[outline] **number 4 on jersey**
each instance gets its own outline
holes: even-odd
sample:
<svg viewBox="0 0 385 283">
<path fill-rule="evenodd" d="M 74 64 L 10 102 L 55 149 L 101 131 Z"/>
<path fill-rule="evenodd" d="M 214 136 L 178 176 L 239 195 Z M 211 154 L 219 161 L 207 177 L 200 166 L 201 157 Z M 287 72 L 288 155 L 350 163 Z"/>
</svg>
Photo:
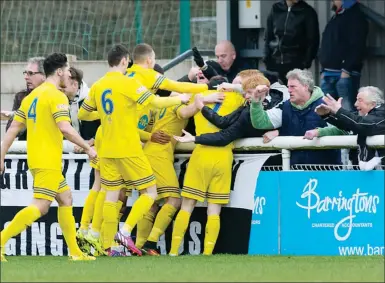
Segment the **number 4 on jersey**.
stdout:
<svg viewBox="0 0 385 283">
<path fill-rule="evenodd" d="M 28 119 L 33 119 L 34 122 L 36 122 L 36 108 L 38 100 L 38 98 L 35 98 L 32 102 L 32 103 L 29 108 L 28 113 Z"/>
<path fill-rule="evenodd" d="M 112 114 L 112 113 L 114 109 L 113 101 L 109 98 L 106 96 L 111 95 L 112 95 L 112 91 L 109 89 L 107 90 L 106 90 L 102 93 L 101 100 L 102 107 L 104 112 L 108 115 Z"/>
</svg>

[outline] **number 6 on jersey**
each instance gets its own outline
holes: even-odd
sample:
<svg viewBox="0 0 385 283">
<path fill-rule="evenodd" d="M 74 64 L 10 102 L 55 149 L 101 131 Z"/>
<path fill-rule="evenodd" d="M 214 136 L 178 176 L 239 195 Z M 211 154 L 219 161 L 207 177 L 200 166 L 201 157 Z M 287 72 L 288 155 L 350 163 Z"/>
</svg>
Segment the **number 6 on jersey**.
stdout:
<svg viewBox="0 0 385 283">
<path fill-rule="evenodd" d="M 106 96 L 112 95 L 112 92 L 109 88 L 102 93 L 101 100 L 102 107 L 104 112 L 108 115 L 112 114 L 112 113 L 114 109 L 113 101 L 108 97 Z"/>
</svg>

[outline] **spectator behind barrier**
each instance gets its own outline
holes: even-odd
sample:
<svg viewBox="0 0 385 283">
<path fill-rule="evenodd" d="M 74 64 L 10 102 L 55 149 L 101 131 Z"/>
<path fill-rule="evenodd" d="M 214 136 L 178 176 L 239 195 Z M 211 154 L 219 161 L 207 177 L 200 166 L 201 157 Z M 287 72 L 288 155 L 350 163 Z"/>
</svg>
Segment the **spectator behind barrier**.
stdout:
<svg viewBox="0 0 385 283">
<path fill-rule="evenodd" d="M 359 146 L 358 153 L 355 149 L 350 151 L 350 158 L 354 165 L 358 165 L 360 160 L 362 162 L 367 162 L 375 157 L 376 153 L 376 149 L 369 149 L 366 144 L 366 140 L 367 136 L 378 135 L 385 135 L 385 114 L 384 95 L 382 91 L 376 87 L 369 86 L 360 88 L 355 105 L 357 112 L 353 113 L 343 108 L 341 104 L 341 98 L 337 101 L 329 95 L 324 99 L 324 103 L 316 108 L 316 112 L 326 121 L 334 126 L 310 130 L 306 132 L 304 138 L 312 140 L 315 137 L 341 135 L 345 135 L 350 133 L 358 135 L 357 142 Z M 378 155 L 384 156 L 384 150 L 378 150 Z M 378 164 L 376 163 L 368 169 L 372 169 Z"/>
<path fill-rule="evenodd" d="M 290 0 L 282 1 L 273 4 L 267 20 L 267 25 L 265 33 L 265 39 L 264 56 L 263 60 L 268 70 L 279 72 L 279 77 L 286 86 L 287 82 L 286 77 L 287 72 L 295 68 L 304 69 L 309 69 L 316 56 L 319 46 L 320 37 L 318 20 L 316 11 L 306 1 L 300 0 Z"/>
<path fill-rule="evenodd" d="M 259 70 L 246 70 L 239 73 L 234 81 L 242 82 L 246 79 L 249 83 L 243 89 L 239 89 L 239 86 L 225 83 L 220 85 L 218 91 L 235 91 L 242 92 L 247 101 L 244 106 L 242 106 L 232 113 L 223 117 L 219 115 L 212 109 L 206 106 L 199 104 L 197 108 L 201 109 L 202 115 L 210 122 L 222 130 L 216 133 L 203 135 L 195 137 L 195 143 L 216 146 L 225 146 L 234 141 L 241 138 L 252 137 L 262 137 L 267 130 L 257 130 L 252 126 L 250 116 L 250 105 L 249 101 L 251 97 L 251 91 L 259 85 L 270 85 L 269 81 Z M 283 101 L 285 96 L 288 100 L 288 92 L 286 87 L 287 96 L 283 93 L 285 86 L 276 88 L 272 85 L 269 92 L 264 99 L 263 104 L 265 110 L 270 109 L 279 103 Z M 252 78 L 251 81 L 247 79 Z"/>
<path fill-rule="evenodd" d="M 15 94 L 13 106 L 12 111 L 18 110 L 20 106 L 22 101 L 32 90 L 36 88 L 44 82 L 46 77 L 44 71 L 43 64 L 45 57 L 34 57 L 29 59 L 26 67 L 23 73 L 27 88 Z M 27 133 L 25 129 L 18 134 L 18 140 L 27 140 Z M 8 122 L 6 128 L 6 132 L 11 124 L 13 120 L 11 117 Z M 8 113 L 9 115 L 13 117 L 13 113 Z"/>
<path fill-rule="evenodd" d="M 350 111 L 354 111 L 354 104 L 360 83 L 360 79 L 363 62 L 366 51 L 366 41 L 368 33 L 368 23 L 363 12 L 361 10 L 357 0 L 333 0 L 333 10 L 335 10 L 335 14 L 327 24 L 323 33 L 319 55 L 319 60 L 322 67 L 321 83 L 321 87 L 324 93 L 331 94 L 334 98 L 343 97 L 343 108 Z"/>
<path fill-rule="evenodd" d="M 193 48 L 194 61 L 195 61 L 198 67 L 194 67 L 190 69 L 189 74 L 181 78 L 180 81 L 196 82 L 196 74 L 201 70 L 206 73 L 207 79 L 209 79 L 213 76 L 218 75 L 226 77 L 229 82 L 232 82 L 236 75 L 241 71 L 249 68 L 248 64 L 241 62 L 237 55 L 234 45 L 229 41 L 225 40 L 218 43 L 215 48 L 215 56 L 217 57 L 217 61 L 209 60 L 205 62 L 204 61 L 197 48 Z M 212 73 L 208 76 L 207 72 Z"/>
<path fill-rule="evenodd" d="M 81 106 L 87 96 L 88 96 L 89 88 L 83 80 L 83 73 L 81 70 L 74 67 L 70 67 L 69 71 L 71 76 L 70 81 L 67 85 L 65 89 L 63 89 L 69 100 L 70 107 L 69 112 L 70 110 L 71 123 L 74 129 L 80 134 L 83 139 L 87 141 L 90 146 L 93 146 L 96 133 L 97 130 L 100 125 L 100 118 L 93 121 L 82 121 L 78 119 L 78 113 Z M 74 151 L 77 153 L 82 153 L 83 151 L 81 148 L 76 146 Z"/>
<path fill-rule="evenodd" d="M 314 81 L 311 72 L 306 70 L 294 69 L 287 74 L 288 84 L 288 88 L 290 95 L 290 99 L 269 110 L 264 111 L 261 99 L 269 89 L 263 86 L 258 86 L 253 95 L 253 99 L 250 113 L 253 127 L 260 129 L 274 129 L 281 128 L 279 132 L 280 136 L 303 136 L 307 130 L 313 129 L 319 127 L 326 127 L 327 123 L 315 113 L 315 108 L 323 102 L 323 91 L 318 87 L 314 86 Z M 309 164 L 341 164 L 341 150 L 295 150 L 291 152 L 290 165 Z M 247 85 L 247 82 L 242 83 Z"/>
</svg>

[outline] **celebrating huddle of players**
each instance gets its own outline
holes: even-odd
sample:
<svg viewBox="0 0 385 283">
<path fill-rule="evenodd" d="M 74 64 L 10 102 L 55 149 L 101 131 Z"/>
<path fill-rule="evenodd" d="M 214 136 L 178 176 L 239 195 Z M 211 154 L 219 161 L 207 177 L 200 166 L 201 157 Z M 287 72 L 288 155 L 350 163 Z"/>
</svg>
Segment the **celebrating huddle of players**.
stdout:
<svg viewBox="0 0 385 283">
<path fill-rule="evenodd" d="M 93 85 L 78 114 L 80 120 L 90 121 L 100 119 L 101 125 L 96 133 L 95 148 L 89 146 L 71 126 L 68 110 L 68 98 L 57 89 L 64 88 L 70 76 L 66 55 L 58 53 L 52 54 L 45 59 L 44 68 L 47 78 L 45 82 L 34 90 L 23 101 L 4 139 L 1 149 L 1 172 L 4 172 L 4 157 L 17 135 L 24 127 L 28 128 L 27 146 L 28 164 L 34 180 L 34 196 L 30 205 L 17 213 L 13 220 L 1 233 L 1 261 L 5 261 L 4 246 L 9 239 L 17 235 L 46 213 L 55 198 L 58 203 L 58 221 L 69 249 L 69 260 L 95 260 L 96 255 L 117 256 L 127 256 L 125 249 L 136 255 L 158 255 L 157 242 L 177 214 L 173 230 L 170 256 L 177 256 L 196 202 L 208 201 L 207 221 L 204 244 L 204 255 L 212 255 L 219 234 L 221 206 L 229 202 L 233 153 L 233 144 L 221 147 L 197 145 L 191 156 L 182 188 L 180 188 L 173 164 L 176 142 L 192 142 L 195 137 L 184 131 L 190 117 L 194 117 L 197 135 L 219 132 L 199 111 L 206 105 L 220 115 L 230 114 L 246 102 L 242 89 L 226 84 L 221 76 L 212 78 L 208 84 L 175 82 L 154 71 L 155 53 L 149 44 L 139 44 L 133 51 L 133 65 L 128 69 L 129 50 L 122 45 L 115 45 L 108 53 L 109 71 Z M 83 149 L 89 156 L 91 165 L 95 170 L 95 182 L 85 202 L 79 231 L 75 231 L 75 222 L 72 212 L 72 198 L 70 190 L 61 172 L 63 136 Z M 249 70 L 238 76 L 241 84 L 247 77 L 250 90 L 259 85 L 269 86 L 269 81 L 256 70 Z M 118 232 L 118 226 L 127 198 L 131 195 L 132 189 L 139 190 L 140 196 L 134 203 L 125 223 Z M 150 134 L 161 131 L 174 138 L 163 143 L 154 142 Z M 169 97 L 160 97 L 153 94 L 159 89 L 173 91 Z M 138 120 L 144 113 L 149 119 L 140 123 L 143 127 L 138 130 Z M 135 243 L 131 234 L 135 226 L 137 231 Z"/>
</svg>

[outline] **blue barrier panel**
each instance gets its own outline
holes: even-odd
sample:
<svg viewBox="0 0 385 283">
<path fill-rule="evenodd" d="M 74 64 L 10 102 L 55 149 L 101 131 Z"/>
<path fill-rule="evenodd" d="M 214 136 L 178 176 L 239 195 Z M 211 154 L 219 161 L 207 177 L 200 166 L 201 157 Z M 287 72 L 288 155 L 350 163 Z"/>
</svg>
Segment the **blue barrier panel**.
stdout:
<svg viewBox="0 0 385 283">
<path fill-rule="evenodd" d="M 279 178 L 280 207 L 281 255 L 384 255 L 384 171 L 372 171 L 368 172 L 358 171 L 304 171 L 302 172 L 280 172 Z"/>
<path fill-rule="evenodd" d="M 279 172 L 269 172 L 261 171 L 259 174 L 255 192 L 254 195 L 254 208 L 252 214 L 252 221 L 250 233 L 249 248 L 249 254 L 277 255 L 279 246 L 278 239 L 278 204 Z"/>
</svg>

